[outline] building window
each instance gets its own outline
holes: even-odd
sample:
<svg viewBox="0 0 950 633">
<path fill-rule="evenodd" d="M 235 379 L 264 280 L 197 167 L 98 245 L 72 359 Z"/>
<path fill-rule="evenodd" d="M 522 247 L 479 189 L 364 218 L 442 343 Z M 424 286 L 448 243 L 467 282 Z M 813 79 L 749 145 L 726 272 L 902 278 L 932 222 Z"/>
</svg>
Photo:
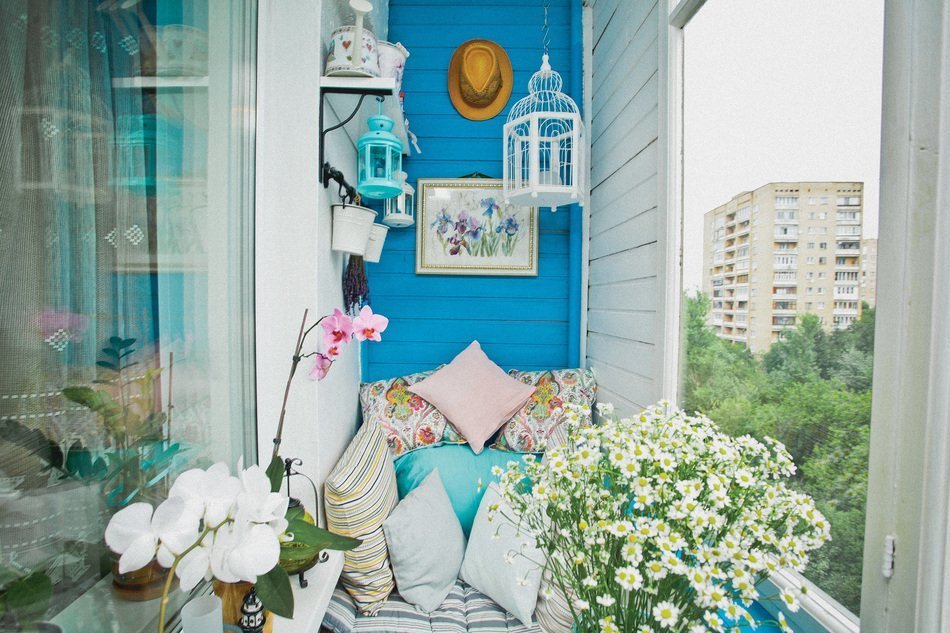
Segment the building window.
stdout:
<svg viewBox="0 0 950 633">
<path fill-rule="evenodd" d="M 799 200 L 797 196 L 777 196 L 775 199 L 775 206 L 778 208 L 797 208 Z"/>
<path fill-rule="evenodd" d="M 823 265 L 827 264 L 827 257 L 819 257 L 818 259 L 818 263 L 819 265 Z"/>
<path fill-rule="evenodd" d="M 842 196 L 837 198 L 837 206 L 860 206 L 861 202 L 860 196 Z"/>
<path fill-rule="evenodd" d="M 776 221 L 796 221 L 796 211 L 792 210 L 777 210 L 776 213 Z"/>
</svg>

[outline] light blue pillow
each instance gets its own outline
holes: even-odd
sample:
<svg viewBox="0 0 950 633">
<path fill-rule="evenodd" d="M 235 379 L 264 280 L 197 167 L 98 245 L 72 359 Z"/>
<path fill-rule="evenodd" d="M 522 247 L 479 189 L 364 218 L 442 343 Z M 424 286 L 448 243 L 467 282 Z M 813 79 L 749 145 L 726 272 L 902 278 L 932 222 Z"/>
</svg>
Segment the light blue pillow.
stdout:
<svg viewBox="0 0 950 633">
<path fill-rule="evenodd" d="M 466 538 L 468 538 L 481 500 L 489 483 L 499 479 L 490 472 L 495 465 L 507 470 L 508 461 L 519 461 L 522 455 L 489 448 L 476 455 L 468 445 L 455 445 L 447 444 L 419 449 L 401 456 L 395 460 L 395 465 L 398 493 L 400 500 L 420 485 L 433 470 L 438 469 L 440 477 Z"/>
<path fill-rule="evenodd" d="M 465 550 L 465 540 L 448 497 L 440 480 L 439 471 L 435 470 L 420 485 L 398 504 L 383 525 L 397 588 L 403 599 L 427 612 L 435 611 L 445 600 L 456 582 Z"/>
<path fill-rule="evenodd" d="M 536 608 L 545 558 L 543 552 L 537 548 L 536 539 L 528 531 L 516 524 L 516 515 L 493 484 L 488 489 L 479 507 L 461 567 L 460 577 L 468 584 L 494 601 L 513 615 L 525 626 L 530 626 Z M 489 521 L 489 509 L 497 503 L 497 511 Z"/>
</svg>

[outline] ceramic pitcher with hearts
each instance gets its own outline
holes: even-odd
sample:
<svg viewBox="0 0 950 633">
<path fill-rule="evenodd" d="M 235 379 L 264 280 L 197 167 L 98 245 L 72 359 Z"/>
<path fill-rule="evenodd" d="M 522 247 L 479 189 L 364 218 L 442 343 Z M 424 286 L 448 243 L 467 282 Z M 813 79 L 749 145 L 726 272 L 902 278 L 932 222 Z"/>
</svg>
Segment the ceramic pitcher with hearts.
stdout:
<svg viewBox="0 0 950 633">
<path fill-rule="evenodd" d="M 345 76 L 380 77 L 377 39 L 374 33 L 367 29 L 354 26 L 343 26 L 334 31 L 330 40 L 326 63 L 325 76 Z M 358 32 L 362 33 L 362 46 L 360 51 L 355 52 L 355 42 Z"/>
</svg>

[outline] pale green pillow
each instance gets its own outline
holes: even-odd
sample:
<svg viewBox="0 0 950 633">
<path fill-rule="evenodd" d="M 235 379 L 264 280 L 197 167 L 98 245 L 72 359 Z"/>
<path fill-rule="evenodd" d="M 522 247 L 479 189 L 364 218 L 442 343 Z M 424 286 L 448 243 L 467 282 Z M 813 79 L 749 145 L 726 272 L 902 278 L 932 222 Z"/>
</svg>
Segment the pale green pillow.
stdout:
<svg viewBox="0 0 950 633">
<path fill-rule="evenodd" d="M 461 578 L 475 589 L 489 597 L 527 626 L 531 624 L 537 602 L 542 573 L 541 566 L 545 560 L 544 554 L 537 547 L 535 538 L 510 520 L 514 517 L 512 509 L 504 500 L 495 484 L 491 484 L 482 499 L 472 529 L 461 570 Z M 492 521 L 488 521 L 488 511 L 493 504 L 498 504 L 498 510 Z"/>
<path fill-rule="evenodd" d="M 383 524 L 397 589 L 404 600 L 427 612 L 434 611 L 443 603 L 456 581 L 465 551 L 465 537 L 436 468 L 427 476 L 424 481 L 400 502 Z"/>
</svg>

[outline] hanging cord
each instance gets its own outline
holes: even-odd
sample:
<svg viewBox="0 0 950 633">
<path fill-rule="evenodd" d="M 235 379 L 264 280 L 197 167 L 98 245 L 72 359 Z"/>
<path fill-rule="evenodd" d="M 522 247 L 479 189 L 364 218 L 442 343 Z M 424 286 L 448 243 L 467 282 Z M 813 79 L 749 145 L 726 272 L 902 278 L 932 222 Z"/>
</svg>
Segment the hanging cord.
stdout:
<svg viewBox="0 0 950 633">
<path fill-rule="evenodd" d="M 548 19 L 549 13 L 549 0 L 545 0 L 543 5 L 544 11 L 544 20 L 542 28 L 542 43 L 544 56 L 547 56 L 549 52 L 549 46 L 551 41 L 549 23 Z"/>
</svg>

